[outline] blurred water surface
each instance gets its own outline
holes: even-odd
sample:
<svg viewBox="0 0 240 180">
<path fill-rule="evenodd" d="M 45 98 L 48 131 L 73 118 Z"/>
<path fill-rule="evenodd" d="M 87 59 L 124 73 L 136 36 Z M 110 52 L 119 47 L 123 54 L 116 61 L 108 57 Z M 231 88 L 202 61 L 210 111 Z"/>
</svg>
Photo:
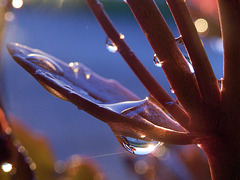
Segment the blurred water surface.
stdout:
<svg viewBox="0 0 240 180">
<path fill-rule="evenodd" d="M 144 88 L 124 62 L 118 53 L 111 53 L 106 50 L 105 44 L 106 36 L 91 13 L 88 9 L 70 10 L 63 10 L 53 7 L 47 8 L 41 6 L 25 7 L 14 11 L 15 19 L 8 24 L 5 42 L 17 42 L 35 48 L 40 49 L 57 57 L 67 62 L 78 61 L 84 64 L 102 76 L 108 78 L 115 79 L 142 98 L 146 97 L 148 94 Z M 5 81 L 7 98 L 7 109 L 32 128 L 46 135 L 49 139 L 57 159 L 64 160 L 73 154 L 79 154 L 89 156 L 94 156 L 125 151 L 118 143 L 109 127 L 105 124 L 85 113 L 77 109 L 74 105 L 56 98 L 43 89 L 34 78 L 33 78 L 11 59 L 5 48 L 4 51 L 4 63 Z M 155 67 L 152 61 L 153 57 L 153 52 L 129 10 L 124 8 L 124 11 L 109 11 L 112 20 L 121 33 L 125 35 L 126 40 L 143 63 L 153 74 L 165 89 L 170 93 L 170 89 L 162 69 Z M 119 180 L 135 178 L 126 168 L 120 154 L 110 156 L 100 157 L 95 159 L 100 165 L 109 179 Z M 208 54 L 218 79 L 222 77 L 222 56 L 216 48 L 216 39 L 203 39 Z M 171 29 L 176 37 L 179 35 L 172 20 L 168 18 Z M 123 2 L 123 7 L 126 6 Z"/>
</svg>

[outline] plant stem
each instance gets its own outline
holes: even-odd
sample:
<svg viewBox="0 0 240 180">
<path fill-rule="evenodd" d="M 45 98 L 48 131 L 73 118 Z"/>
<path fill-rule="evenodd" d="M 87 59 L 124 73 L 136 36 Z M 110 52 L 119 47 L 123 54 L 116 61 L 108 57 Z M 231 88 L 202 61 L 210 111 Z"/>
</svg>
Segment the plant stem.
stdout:
<svg viewBox="0 0 240 180">
<path fill-rule="evenodd" d="M 218 85 L 218 83 L 211 66 L 206 53 L 203 46 L 202 42 L 199 37 L 196 29 L 192 21 L 192 19 L 184 0 L 167 0 L 168 4 L 173 15 L 181 35 L 190 58 L 195 71 L 195 73 L 201 93 L 203 98 L 206 103 L 214 106 L 219 105 L 220 99 L 220 91 Z"/>
<path fill-rule="evenodd" d="M 223 107 L 227 114 L 233 117 L 233 121 L 239 121 L 240 117 L 239 115 L 240 105 L 240 73 L 239 69 L 240 65 L 240 32 L 240 5 L 239 0 L 218 0 L 219 11 L 220 19 L 221 30 L 222 34 L 224 49 L 224 70 L 222 95 L 222 99 Z"/>
<path fill-rule="evenodd" d="M 202 101 L 201 96 L 196 79 L 193 73 L 190 72 L 187 62 L 182 54 L 176 44 L 175 39 L 168 26 L 162 16 L 154 1 L 152 0 L 127 0 L 129 6 L 142 29 L 149 42 L 152 47 L 158 58 L 162 63 L 162 67 L 178 99 L 178 100 L 184 108 L 189 114 L 196 114 L 200 109 Z"/>
<path fill-rule="evenodd" d="M 175 103 L 170 105 L 168 102 L 174 102 L 174 101 L 153 77 L 140 61 L 135 55 L 131 49 L 128 46 L 123 39 L 120 38 L 120 35 L 115 28 L 109 19 L 104 11 L 103 7 L 100 5 L 98 1 L 94 0 L 87 0 L 89 6 L 101 25 L 103 29 L 107 35 L 111 40 L 118 48 L 120 53 L 124 59 L 133 71 L 149 92 L 157 101 L 161 103 L 164 108 L 184 127 L 186 128 L 188 126 L 188 122 L 189 120 L 188 116 L 183 109 L 182 109 Z"/>
<path fill-rule="evenodd" d="M 236 180 L 240 179 L 240 173 L 239 169 L 240 159 L 240 154 L 239 139 L 235 139 L 215 138 L 217 139 L 213 139 L 209 140 L 201 145 L 201 147 L 205 152 L 207 156 L 209 163 L 212 179 L 213 180 L 225 180 L 227 179 Z"/>
</svg>

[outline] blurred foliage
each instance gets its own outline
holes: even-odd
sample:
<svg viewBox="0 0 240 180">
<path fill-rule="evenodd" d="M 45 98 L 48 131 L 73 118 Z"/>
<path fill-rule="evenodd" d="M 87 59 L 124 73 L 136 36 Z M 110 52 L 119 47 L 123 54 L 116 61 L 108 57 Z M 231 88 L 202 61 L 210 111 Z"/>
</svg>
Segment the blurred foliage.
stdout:
<svg viewBox="0 0 240 180">
<path fill-rule="evenodd" d="M 24 124 L 15 118 L 11 118 L 11 122 L 15 136 L 23 145 L 27 150 L 28 151 L 28 155 L 32 158 L 33 162 L 34 163 L 29 165 L 33 167 L 31 168 L 35 169 L 37 179 L 50 179 L 48 180 L 54 179 L 54 174 L 53 167 L 55 160 L 54 156 L 47 139 L 42 135 L 39 134 L 35 132 L 29 128 Z"/>
</svg>

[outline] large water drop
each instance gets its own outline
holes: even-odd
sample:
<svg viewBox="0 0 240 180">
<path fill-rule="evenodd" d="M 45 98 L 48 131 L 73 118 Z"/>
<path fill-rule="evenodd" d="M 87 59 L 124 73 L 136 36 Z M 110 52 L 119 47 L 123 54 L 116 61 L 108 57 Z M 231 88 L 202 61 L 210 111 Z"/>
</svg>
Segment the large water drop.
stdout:
<svg viewBox="0 0 240 180">
<path fill-rule="evenodd" d="M 27 60 L 51 72 L 55 72 L 54 73 L 59 75 L 63 75 L 64 73 L 63 69 L 55 62 L 50 58 L 46 56 L 39 54 L 32 53 L 30 54 L 26 57 L 26 61 Z"/>
<path fill-rule="evenodd" d="M 157 141 L 147 141 L 130 137 L 122 136 L 117 136 L 118 141 L 122 144 L 125 149 L 131 153 L 138 155 L 145 155 L 151 153 L 159 146 L 164 143 L 162 143 Z"/>
<path fill-rule="evenodd" d="M 132 137 L 123 135 L 124 133 L 121 132 L 120 128 L 112 126 L 111 127 L 116 137 L 120 143 L 125 149 L 131 153 L 138 155 L 145 155 L 150 153 L 154 151 L 159 145 L 163 144 L 163 143 L 156 141 L 154 141 L 143 134 L 135 132 L 132 132 Z M 134 116 L 139 116 L 136 118 L 145 118 L 143 117 L 150 115 L 148 114 L 149 112 L 148 111 L 144 112 L 148 107 L 149 100 L 147 97 L 146 99 L 139 101 L 130 101 L 113 104 L 108 105 L 104 105 L 105 107 L 106 108 L 119 114 L 121 114 L 130 119 L 136 117 Z"/>
<path fill-rule="evenodd" d="M 110 39 L 108 37 L 106 40 L 106 47 L 108 51 L 112 53 L 116 53 L 118 51 L 118 47 L 112 43 Z"/>
</svg>

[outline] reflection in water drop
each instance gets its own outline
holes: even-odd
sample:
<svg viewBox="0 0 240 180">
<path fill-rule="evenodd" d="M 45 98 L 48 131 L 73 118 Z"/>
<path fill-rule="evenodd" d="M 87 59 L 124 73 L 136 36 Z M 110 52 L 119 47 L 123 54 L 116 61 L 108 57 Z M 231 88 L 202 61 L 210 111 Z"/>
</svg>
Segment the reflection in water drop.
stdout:
<svg viewBox="0 0 240 180">
<path fill-rule="evenodd" d="M 108 51 L 112 53 L 116 53 L 118 51 L 118 47 L 112 43 L 110 39 L 108 37 L 106 40 L 106 47 Z"/>
<path fill-rule="evenodd" d="M 1 167 L 4 172 L 10 172 L 11 171 L 13 167 L 12 164 L 11 164 L 7 162 L 6 162 L 2 164 Z"/>
<path fill-rule="evenodd" d="M 171 93 L 173 93 L 174 95 L 175 92 L 171 86 L 170 89 Z"/>
<path fill-rule="evenodd" d="M 53 60 L 46 56 L 38 54 L 30 53 L 32 54 L 30 54 L 26 57 L 26 61 L 27 60 L 47 70 L 56 74 L 63 75 L 64 73 L 63 69 L 55 62 Z"/>
<path fill-rule="evenodd" d="M 157 57 L 155 53 L 154 55 L 153 62 L 155 66 L 160 67 L 162 67 L 163 62 L 161 62 Z"/>
<path fill-rule="evenodd" d="M 158 146 L 162 144 L 161 142 L 155 141 L 147 141 L 130 137 L 122 136 L 117 136 L 119 141 L 123 146 L 126 150 L 134 154 L 139 155 L 145 155 L 150 153 L 154 151 Z"/>
</svg>

